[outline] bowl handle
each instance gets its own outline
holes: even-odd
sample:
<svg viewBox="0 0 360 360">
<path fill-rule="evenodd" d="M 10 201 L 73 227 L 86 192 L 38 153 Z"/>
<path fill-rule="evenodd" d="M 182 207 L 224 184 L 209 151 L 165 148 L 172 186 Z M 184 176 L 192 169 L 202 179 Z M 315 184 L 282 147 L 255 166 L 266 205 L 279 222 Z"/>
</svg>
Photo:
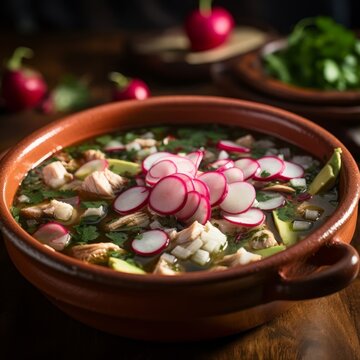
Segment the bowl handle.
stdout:
<svg viewBox="0 0 360 360">
<path fill-rule="evenodd" d="M 328 295 L 338 291 L 346 287 L 351 281 L 355 279 L 359 271 L 359 255 L 354 247 L 346 243 L 333 239 L 332 241 L 324 245 L 304 263 L 289 266 L 279 271 L 267 294 L 271 300 L 298 300 L 309 299 Z"/>
</svg>

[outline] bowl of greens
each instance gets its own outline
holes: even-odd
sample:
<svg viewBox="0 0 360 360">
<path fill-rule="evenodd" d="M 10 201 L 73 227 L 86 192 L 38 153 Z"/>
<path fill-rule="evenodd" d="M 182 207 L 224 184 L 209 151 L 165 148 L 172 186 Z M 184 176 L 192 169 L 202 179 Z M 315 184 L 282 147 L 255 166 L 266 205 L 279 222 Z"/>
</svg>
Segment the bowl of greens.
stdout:
<svg viewBox="0 0 360 360">
<path fill-rule="evenodd" d="M 307 104 L 338 105 L 353 105 L 360 102 L 360 41 L 355 33 L 339 24 L 329 17 L 304 18 L 296 25 L 288 37 L 275 40 L 265 45 L 261 49 L 247 54 L 234 64 L 234 72 L 250 87 L 268 95 L 289 101 Z"/>
</svg>

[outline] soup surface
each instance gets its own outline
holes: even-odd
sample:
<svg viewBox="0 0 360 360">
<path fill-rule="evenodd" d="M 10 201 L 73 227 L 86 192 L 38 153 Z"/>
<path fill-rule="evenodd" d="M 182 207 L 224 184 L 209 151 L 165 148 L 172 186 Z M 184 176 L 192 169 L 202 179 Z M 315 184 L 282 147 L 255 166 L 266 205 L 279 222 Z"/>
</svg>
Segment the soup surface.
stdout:
<svg viewBox="0 0 360 360">
<path fill-rule="evenodd" d="M 234 266 L 240 266 L 277 253 L 303 239 L 330 216 L 338 204 L 338 193 L 335 184 L 341 161 L 341 150 L 337 148 L 328 163 L 322 166 L 318 160 L 291 145 L 270 137 L 236 128 L 210 125 L 206 127 L 156 127 L 101 136 L 84 143 L 63 149 L 30 171 L 21 183 L 12 208 L 13 216 L 25 230 L 47 247 L 83 261 L 123 272 L 141 274 L 152 273 L 166 275 L 176 275 L 190 271 L 221 271 Z"/>
</svg>

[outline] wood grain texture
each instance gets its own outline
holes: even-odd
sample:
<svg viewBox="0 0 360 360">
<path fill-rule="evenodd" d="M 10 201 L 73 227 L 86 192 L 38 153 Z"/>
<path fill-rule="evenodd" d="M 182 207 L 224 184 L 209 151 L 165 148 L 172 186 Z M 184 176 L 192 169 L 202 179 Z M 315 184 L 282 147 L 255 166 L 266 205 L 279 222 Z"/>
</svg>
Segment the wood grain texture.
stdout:
<svg viewBox="0 0 360 360">
<path fill-rule="evenodd" d="M 294 359 L 317 360 L 360 359 L 360 279 L 358 278 L 346 289 L 336 294 L 324 298 L 295 303 L 290 310 L 267 324 L 239 335 L 214 341 L 189 344 L 161 344 L 147 343 L 128 340 L 109 335 L 83 325 L 69 318 L 56 308 L 36 289 L 19 274 L 11 262 L 5 250 L 3 242 L 0 241 L 0 346 L 2 359 L 33 358 L 50 357 L 56 359 L 107 359 L 111 358 L 144 360 L 149 359 L 197 359 L 201 360 L 266 359 Z M 119 70 L 120 64 L 125 64 L 124 46 L 124 35 L 115 33 L 95 35 L 89 34 L 53 35 L 39 36 L 32 38 L 19 38 L 9 35 L 0 34 L 0 54 L 8 56 L 15 47 L 21 44 L 33 47 L 37 55 L 32 63 L 34 67 L 41 69 L 51 85 L 55 84 L 62 74 L 69 72 L 79 75 L 90 74 L 92 78 L 94 103 L 106 102 L 108 87 L 106 81 L 106 73 L 112 70 Z M 0 113 L 0 150 L 13 146 L 23 137 L 35 129 L 62 115 L 50 116 L 38 114 L 34 110 L 19 114 Z M 183 87 L 160 84 L 153 79 L 148 78 L 154 94 L 200 94 L 219 95 L 218 91 L 209 83 Z M 348 141 L 345 129 L 339 127 L 331 129 L 346 145 Z M 358 227 L 353 243 L 359 251 L 360 245 L 359 220 Z M 127 64 L 126 70 L 133 71 Z"/>
</svg>

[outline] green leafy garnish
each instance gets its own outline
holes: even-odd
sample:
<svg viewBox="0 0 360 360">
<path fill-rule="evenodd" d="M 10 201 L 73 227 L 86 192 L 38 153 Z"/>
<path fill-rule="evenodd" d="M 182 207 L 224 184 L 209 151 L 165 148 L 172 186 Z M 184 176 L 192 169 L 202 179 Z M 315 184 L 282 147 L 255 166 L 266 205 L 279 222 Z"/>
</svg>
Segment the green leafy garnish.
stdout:
<svg viewBox="0 0 360 360">
<path fill-rule="evenodd" d="M 284 206 L 277 209 L 277 215 L 280 220 L 285 221 L 292 221 L 296 218 L 297 214 L 297 208 L 295 204 L 290 202 L 286 202 L 288 203 Z"/>
<path fill-rule="evenodd" d="M 10 209 L 10 211 L 15 220 L 15 221 L 19 223 L 20 211 L 21 210 L 17 207 L 13 206 Z"/>
<path fill-rule="evenodd" d="M 259 191 L 256 194 L 256 200 L 260 202 L 264 202 L 269 200 L 273 198 L 273 197 L 278 195 L 274 194 L 276 195 L 273 194 Z"/>
<path fill-rule="evenodd" d="M 109 135 L 104 135 L 99 137 L 98 137 L 94 140 L 98 143 L 104 146 L 105 145 L 106 145 L 111 141 L 113 140 L 113 137 Z"/>
<path fill-rule="evenodd" d="M 97 227 L 92 225 L 78 225 L 74 226 L 76 233 L 72 235 L 77 242 L 87 243 L 96 239 L 99 237 L 99 233 Z"/>
<path fill-rule="evenodd" d="M 271 175 L 268 171 L 264 170 L 262 170 L 260 174 L 260 177 L 265 178 L 270 176 Z"/>
<path fill-rule="evenodd" d="M 81 207 L 85 209 L 92 208 L 98 208 L 102 206 L 106 206 L 108 205 L 106 201 L 85 201 L 81 202 Z"/>
<path fill-rule="evenodd" d="M 110 232 L 105 234 L 106 237 L 112 240 L 113 243 L 119 246 L 122 246 L 127 239 L 128 239 L 128 235 L 126 233 L 122 232 Z"/>
<path fill-rule="evenodd" d="M 360 87 L 360 42 L 354 33 L 328 17 L 319 16 L 315 18 L 307 18 L 300 21 L 294 28 L 287 41 L 287 47 L 274 53 L 270 53 L 264 56 L 264 62 L 266 70 L 269 74 L 277 78 L 283 82 L 299 86 L 314 88 L 325 90 L 337 90 L 342 91 L 350 89 L 355 89 Z"/>
</svg>

